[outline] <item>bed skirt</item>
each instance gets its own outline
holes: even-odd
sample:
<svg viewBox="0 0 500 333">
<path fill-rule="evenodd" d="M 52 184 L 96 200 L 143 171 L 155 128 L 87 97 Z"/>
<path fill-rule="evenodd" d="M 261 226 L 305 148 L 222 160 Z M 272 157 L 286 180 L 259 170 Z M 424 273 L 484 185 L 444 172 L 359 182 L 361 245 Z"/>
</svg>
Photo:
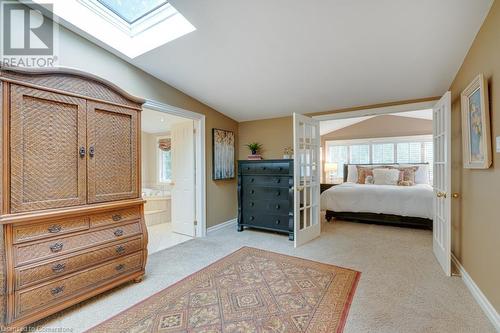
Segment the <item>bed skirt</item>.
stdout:
<svg viewBox="0 0 500 333">
<path fill-rule="evenodd" d="M 394 215 L 387 214 L 369 213 L 341 212 L 334 212 L 326 209 L 326 220 L 330 221 L 334 218 L 355 222 L 368 223 L 374 224 L 398 226 L 403 227 L 410 227 L 415 228 L 432 230 L 433 225 L 433 221 L 430 219 L 417 217 L 413 217 Z"/>
</svg>

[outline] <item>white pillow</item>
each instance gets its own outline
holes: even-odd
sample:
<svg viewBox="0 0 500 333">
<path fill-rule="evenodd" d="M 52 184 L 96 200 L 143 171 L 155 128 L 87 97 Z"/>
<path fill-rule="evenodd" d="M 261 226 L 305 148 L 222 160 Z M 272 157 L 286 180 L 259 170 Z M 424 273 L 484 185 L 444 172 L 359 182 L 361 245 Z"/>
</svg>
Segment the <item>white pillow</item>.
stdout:
<svg viewBox="0 0 500 333">
<path fill-rule="evenodd" d="M 347 182 L 353 183 L 357 183 L 358 179 L 357 165 L 348 165 L 348 169 Z"/>
<path fill-rule="evenodd" d="M 379 185 L 397 185 L 398 183 L 400 171 L 397 169 L 374 169 L 373 172 L 374 184 Z"/>
</svg>

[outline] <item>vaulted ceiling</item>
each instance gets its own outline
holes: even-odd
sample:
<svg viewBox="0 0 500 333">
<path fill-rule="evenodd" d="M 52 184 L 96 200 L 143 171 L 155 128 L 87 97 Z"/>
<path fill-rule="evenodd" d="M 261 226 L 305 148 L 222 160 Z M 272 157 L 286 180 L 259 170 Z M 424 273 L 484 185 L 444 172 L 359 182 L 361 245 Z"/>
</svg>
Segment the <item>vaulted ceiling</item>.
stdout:
<svg viewBox="0 0 500 333">
<path fill-rule="evenodd" d="M 288 115 L 293 112 L 304 113 L 441 95 L 448 89 L 491 5 L 493 0 L 337 0 L 251 0 L 172 0 L 169 2 L 196 27 L 195 31 L 129 61 L 140 68 L 212 107 L 239 121 Z"/>
</svg>

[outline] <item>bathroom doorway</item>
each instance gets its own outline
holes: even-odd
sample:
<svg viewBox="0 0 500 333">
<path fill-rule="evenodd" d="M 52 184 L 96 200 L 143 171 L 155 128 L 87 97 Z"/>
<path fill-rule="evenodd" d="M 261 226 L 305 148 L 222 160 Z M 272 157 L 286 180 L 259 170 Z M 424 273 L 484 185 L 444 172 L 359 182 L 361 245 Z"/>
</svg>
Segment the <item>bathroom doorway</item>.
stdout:
<svg viewBox="0 0 500 333">
<path fill-rule="evenodd" d="M 189 240 L 203 233 L 197 233 L 197 181 L 197 159 L 196 134 L 197 120 L 170 113 L 155 110 L 146 104 L 142 111 L 141 124 L 141 135 L 142 153 L 141 157 L 142 169 L 142 195 L 145 201 L 144 208 L 145 221 L 148 232 L 148 253 L 152 254 Z"/>
</svg>

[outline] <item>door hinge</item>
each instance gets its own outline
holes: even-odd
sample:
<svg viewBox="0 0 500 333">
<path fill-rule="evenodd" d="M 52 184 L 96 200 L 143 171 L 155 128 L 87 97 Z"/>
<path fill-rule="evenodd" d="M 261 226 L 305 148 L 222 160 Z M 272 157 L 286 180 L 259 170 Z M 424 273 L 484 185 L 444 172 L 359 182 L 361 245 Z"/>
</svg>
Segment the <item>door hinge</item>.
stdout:
<svg viewBox="0 0 500 333">
<path fill-rule="evenodd" d="M 197 220 L 194 220 L 194 224 L 196 227 L 198 223 Z"/>
<path fill-rule="evenodd" d="M 196 134 L 196 128 L 193 128 L 193 134 Z"/>
</svg>

